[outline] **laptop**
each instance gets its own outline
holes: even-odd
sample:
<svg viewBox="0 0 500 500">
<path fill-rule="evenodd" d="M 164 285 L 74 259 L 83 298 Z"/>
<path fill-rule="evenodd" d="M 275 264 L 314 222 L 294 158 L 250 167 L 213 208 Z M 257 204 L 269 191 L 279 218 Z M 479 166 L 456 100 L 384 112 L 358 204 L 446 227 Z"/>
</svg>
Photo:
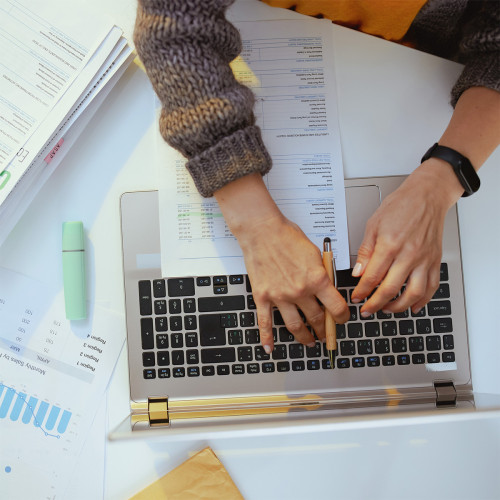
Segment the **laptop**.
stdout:
<svg viewBox="0 0 500 500">
<path fill-rule="evenodd" d="M 267 356 L 261 346 L 250 281 L 246 275 L 161 277 L 158 191 L 125 192 L 121 198 L 121 216 L 131 412 L 110 438 L 159 433 L 171 436 L 206 436 L 212 432 L 281 432 L 301 426 L 321 423 L 366 421 L 403 415 L 459 415 L 477 410 L 483 404 L 474 397 L 471 376 L 457 211 L 455 206 L 447 214 L 444 228 L 440 286 L 431 301 L 417 315 L 409 311 L 395 314 L 376 313 L 366 320 L 359 315 L 360 304 L 352 304 L 349 297 L 357 282 L 349 270 L 337 271 L 337 286 L 349 305 L 351 316 L 346 325 L 337 325 L 338 352 L 332 368 L 324 345 L 318 341 L 312 348 L 298 344 L 287 330 L 278 311 L 273 312 L 274 352 Z M 400 185 L 405 176 L 345 179 L 345 186 L 350 250 L 355 253 L 362 240 L 366 221 L 385 197 Z M 353 267 L 357 256 L 353 254 L 350 258 Z"/>
</svg>

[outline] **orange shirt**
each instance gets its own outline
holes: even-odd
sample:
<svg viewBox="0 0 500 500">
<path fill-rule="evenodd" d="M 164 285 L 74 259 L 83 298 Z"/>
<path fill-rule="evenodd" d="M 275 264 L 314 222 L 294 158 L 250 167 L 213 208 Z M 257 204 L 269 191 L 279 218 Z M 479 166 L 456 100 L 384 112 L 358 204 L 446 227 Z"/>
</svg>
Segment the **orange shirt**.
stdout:
<svg viewBox="0 0 500 500">
<path fill-rule="evenodd" d="M 393 41 L 399 41 L 404 37 L 415 17 L 427 0 L 261 0 L 267 4 L 275 7 L 290 8 L 296 12 L 314 17 L 327 18 L 338 24 L 352 28 Z"/>
</svg>

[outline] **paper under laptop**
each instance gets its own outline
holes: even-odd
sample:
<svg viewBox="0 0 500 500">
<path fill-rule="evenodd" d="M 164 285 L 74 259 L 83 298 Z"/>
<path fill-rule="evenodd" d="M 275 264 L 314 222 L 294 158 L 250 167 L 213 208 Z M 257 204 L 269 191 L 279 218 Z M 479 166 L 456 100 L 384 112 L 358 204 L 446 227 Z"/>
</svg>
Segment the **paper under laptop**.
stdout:
<svg viewBox="0 0 500 500">
<path fill-rule="evenodd" d="M 446 217 L 443 241 L 443 260 L 447 266 L 446 284 L 449 288 L 453 343 L 453 358 L 443 349 L 438 362 L 433 362 L 432 346 L 423 342 L 423 353 L 407 349 L 401 354 L 394 353 L 395 365 L 368 365 L 370 356 L 349 356 L 339 352 L 335 368 L 313 370 L 227 375 L 145 379 L 141 341 L 138 281 L 160 278 L 160 248 L 157 191 L 124 193 L 121 200 L 124 276 L 126 304 L 131 413 L 109 437 L 114 438 L 148 436 L 157 434 L 184 439 L 203 436 L 254 433 L 265 434 L 292 432 L 314 425 L 358 426 L 385 425 L 389 422 L 398 423 L 403 415 L 409 423 L 415 417 L 458 419 L 487 416 L 494 412 L 500 413 L 500 396 L 474 394 L 471 377 L 457 212 L 454 206 Z M 358 248 L 367 219 L 383 199 L 403 181 L 405 177 L 382 177 L 345 180 L 350 249 Z M 411 358 L 414 354 L 425 355 L 423 364 L 406 363 L 406 354 Z M 431 309 L 427 308 L 426 318 L 408 316 L 402 321 L 433 320 L 440 316 L 428 316 Z M 338 342 L 383 339 L 385 335 L 380 333 L 376 338 L 351 339 L 348 334 Z M 410 345 L 410 338 L 427 337 L 416 332 L 404 335 Z M 350 358 L 349 368 L 340 368 L 341 358 Z M 364 357 L 368 364 L 354 366 L 358 358 Z M 351 255 L 351 266 L 355 261 L 355 255 Z"/>
</svg>

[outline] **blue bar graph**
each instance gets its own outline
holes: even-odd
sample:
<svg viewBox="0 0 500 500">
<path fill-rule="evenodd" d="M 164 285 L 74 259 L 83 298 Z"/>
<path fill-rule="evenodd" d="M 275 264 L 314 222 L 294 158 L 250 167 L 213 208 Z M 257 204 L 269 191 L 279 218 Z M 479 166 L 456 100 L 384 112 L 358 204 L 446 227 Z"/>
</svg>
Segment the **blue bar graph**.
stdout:
<svg viewBox="0 0 500 500">
<path fill-rule="evenodd" d="M 19 421 L 26 425 L 31 422 L 33 426 L 41 429 L 46 436 L 58 437 L 66 432 L 72 416 L 71 412 L 67 410 L 61 411 L 60 407 L 51 404 L 45 401 L 41 401 L 36 397 L 27 395 L 26 393 L 17 391 L 13 388 L 6 386 L 0 383 L 0 427 L 1 425 L 1 419 L 5 419 L 9 418 L 13 423 Z M 47 431 L 56 430 L 58 434 L 52 434 Z"/>
</svg>

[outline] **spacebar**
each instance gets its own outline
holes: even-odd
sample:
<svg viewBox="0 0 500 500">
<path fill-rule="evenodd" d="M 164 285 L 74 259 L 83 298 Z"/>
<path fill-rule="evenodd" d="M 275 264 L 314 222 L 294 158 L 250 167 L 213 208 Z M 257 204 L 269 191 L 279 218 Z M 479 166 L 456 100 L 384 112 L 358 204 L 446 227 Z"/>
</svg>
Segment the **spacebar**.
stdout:
<svg viewBox="0 0 500 500">
<path fill-rule="evenodd" d="M 237 295 L 235 296 L 204 297 L 198 298 L 198 308 L 200 312 L 217 311 L 226 311 L 241 310 L 245 309 L 245 299 L 243 295 Z"/>
<path fill-rule="evenodd" d="M 209 349 L 201 349 L 201 357 L 202 363 L 212 363 L 235 362 L 235 348 L 211 348 Z"/>
</svg>

